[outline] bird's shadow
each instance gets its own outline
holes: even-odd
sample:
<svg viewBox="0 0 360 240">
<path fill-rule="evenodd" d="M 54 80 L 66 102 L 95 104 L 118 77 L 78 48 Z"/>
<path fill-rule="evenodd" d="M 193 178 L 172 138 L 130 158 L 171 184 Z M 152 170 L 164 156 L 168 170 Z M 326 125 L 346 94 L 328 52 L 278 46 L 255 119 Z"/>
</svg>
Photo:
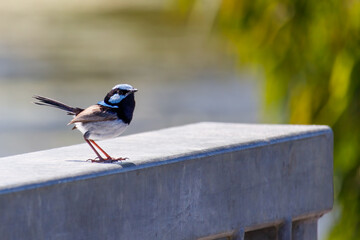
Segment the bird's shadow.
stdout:
<svg viewBox="0 0 360 240">
<path fill-rule="evenodd" d="M 66 160 L 67 162 L 71 162 L 84 163 L 84 162 L 92 164 L 114 164 L 119 165 L 124 168 L 133 167 L 137 165 L 132 162 L 124 162 L 120 161 L 111 163 L 101 163 L 93 162 L 85 160 Z"/>
</svg>

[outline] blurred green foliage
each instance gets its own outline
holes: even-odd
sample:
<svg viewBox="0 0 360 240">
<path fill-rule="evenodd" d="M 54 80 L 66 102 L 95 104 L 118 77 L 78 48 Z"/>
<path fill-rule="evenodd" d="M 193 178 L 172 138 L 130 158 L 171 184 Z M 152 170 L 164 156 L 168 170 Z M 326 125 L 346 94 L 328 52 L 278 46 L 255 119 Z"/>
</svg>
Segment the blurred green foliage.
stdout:
<svg viewBox="0 0 360 240">
<path fill-rule="evenodd" d="M 323 124 L 330 125 L 334 132 L 334 154 L 335 198 L 340 210 L 340 215 L 330 234 L 329 239 L 359 239 L 360 231 L 360 80 L 360 0 L 249 0 L 224 0 L 219 2 L 218 13 L 213 27 L 214 31 L 222 33 L 234 48 L 239 60 L 240 64 L 254 66 L 264 72 L 264 95 L 267 112 L 271 114 L 275 122 L 287 122 L 297 124 Z M 200 2 L 193 0 L 178 0 L 177 4 L 182 13 L 191 12 L 193 7 Z"/>
</svg>

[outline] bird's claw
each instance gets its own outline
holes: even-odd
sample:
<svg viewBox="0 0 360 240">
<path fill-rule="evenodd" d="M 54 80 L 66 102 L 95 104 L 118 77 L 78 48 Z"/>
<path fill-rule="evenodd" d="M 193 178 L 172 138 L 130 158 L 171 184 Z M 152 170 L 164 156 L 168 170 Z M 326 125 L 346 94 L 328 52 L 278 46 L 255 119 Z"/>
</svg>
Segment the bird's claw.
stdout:
<svg viewBox="0 0 360 240">
<path fill-rule="evenodd" d="M 93 158 L 95 159 L 88 159 L 85 161 L 95 162 L 100 161 L 100 158 L 98 157 Z"/>
<path fill-rule="evenodd" d="M 121 157 L 120 158 L 112 159 L 115 161 L 123 161 L 129 159 L 128 157 L 123 157 L 125 158 Z"/>
<path fill-rule="evenodd" d="M 90 159 L 86 160 L 89 161 L 99 163 L 112 163 L 120 161 L 120 162 L 126 160 L 130 158 L 124 157 L 126 158 L 119 157 L 121 158 L 107 158 L 105 159 L 97 157 L 94 159 Z"/>
</svg>

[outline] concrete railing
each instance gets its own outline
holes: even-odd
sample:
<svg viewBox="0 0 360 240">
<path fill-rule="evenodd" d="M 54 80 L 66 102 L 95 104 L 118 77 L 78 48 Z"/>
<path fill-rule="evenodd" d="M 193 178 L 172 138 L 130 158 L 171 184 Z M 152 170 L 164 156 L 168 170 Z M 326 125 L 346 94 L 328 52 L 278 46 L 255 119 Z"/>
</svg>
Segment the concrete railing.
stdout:
<svg viewBox="0 0 360 240">
<path fill-rule="evenodd" d="M 130 158 L 122 163 L 106 164 L 90 163 L 85 160 L 93 155 L 90 148 L 85 144 L 8 157 L 0 159 L 0 239 L 57 239 L 102 239 L 139 240 L 230 239 L 277 239 L 281 240 L 296 239 L 317 239 L 317 219 L 333 207 L 332 130 L 325 126 L 256 125 L 217 123 L 199 123 L 184 126 L 133 135 L 102 142 L 102 146 L 115 156 L 125 156 Z"/>
</svg>

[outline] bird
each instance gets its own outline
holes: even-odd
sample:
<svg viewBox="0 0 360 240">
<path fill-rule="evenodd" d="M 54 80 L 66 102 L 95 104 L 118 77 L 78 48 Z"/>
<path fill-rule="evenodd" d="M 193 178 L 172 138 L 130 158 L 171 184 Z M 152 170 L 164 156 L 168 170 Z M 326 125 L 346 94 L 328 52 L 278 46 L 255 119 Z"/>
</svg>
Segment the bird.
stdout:
<svg viewBox="0 0 360 240">
<path fill-rule="evenodd" d="M 73 129 L 77 129 L 83 134 L 83 138 L 95 153 L 97 157 L 94 159 L 88 159 L 92 162 L 105 163 L 111 163 L 128 159 L 123 157 L 117 158 L 113 158 L 98 145 L 95 141 L 113 138 L 120 136 L 129 125 L 132 120 L 135 107 L 135 98 L 134 93 L 139 90 L 128 84 L 118 84 L 111 89 L 106 95 L 103 101 L 101 101 L 84 109 L 77 107 L 72 107 L 58 101 L 38 95 L 32 97 L 37 100 L 34 104 L 53 107 L 66 111 L 68 115 L 72 115 L 73 119 L 67 125 L 75 124 L 74 125 Z M 100 151 L 105 157 L 101 156 Z"/>
</svg>

